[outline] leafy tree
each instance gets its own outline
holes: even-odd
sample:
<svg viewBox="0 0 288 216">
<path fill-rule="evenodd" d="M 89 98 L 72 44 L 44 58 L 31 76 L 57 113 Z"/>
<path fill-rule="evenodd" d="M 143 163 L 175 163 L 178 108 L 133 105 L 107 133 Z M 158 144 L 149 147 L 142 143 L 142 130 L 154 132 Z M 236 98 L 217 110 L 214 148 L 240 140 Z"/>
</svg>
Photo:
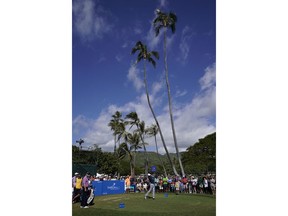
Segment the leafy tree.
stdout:
<svg viewBox="0 0 288 216">
<path fill-rule="evenodd" d="M 172 33 L 175 33 L 176 28 L 175 27 L 177 21 L 177 17 L 175 13 L 172 12 L 168 13 L 161 12 L 158 8 L 156 11 L 157 15 L 153 22 L 156 35 L 156 37 L 158 36 L 161 29 L 165 30 L 164 31 L 164 58 L 165 72 L 166 82 L 168 97 L 169 107 L 169 111 L 171 123 L 172 130 L 175 148 L 176 149 L 176 153 L 181 171 L 182 175 L 184 176 L 185 174 L 181 160 L 178 147 L 176 135 L 174 124 L 172 108 L 171 96 L 170 91 L 170 86 L 168 76 L 167 54 L 167 36 L 166 34 L 167 28 L 172 30 Z"/>
<path fill-rule="evenodd" d="M 157 126 L 158 127 L 162 143 L 164 148 L 170 164 L 176 176 L 178 174 L 175 167 L 172 162 L 171 158 L 170 158 L 168 150 L 165 142 L 164 137 L 162 133 L 161 128 L 153 109 L 151 104 L 149 95 L 147 82 L 146 73 L 146 60 L 151 63 L 154 67 L 155 68 L 156 67 L 156 63 L 154 59 L 153 60 L 153 56 L 158 59 L 159 59 L 159 55 L 158 52 L 154 51 L 149 52 L 146 45 L 144 44 L 140 41 L 138 41 L 132 49 L 131 54 L 136 54 L 134 53 L 139 52 L 135 64 L 139 63 L 141 60 L 145 60 L 144 63 L 144 82 L 147 100 L 148 101 L 148 105 L 150 109 Z"/>
<path fill-rule="evenodd" d="M 182 157 L 183 163 L 185 170 L 191 172 L 189 173 L 194 173 L 201 174 L 209 172 L 216 172 L 216 132 L 213 133 L 208 135 L 201 139 L 199 139 L 199 141 L 193 145 L 187 148 L 187 150 L 183 153 Z"/>
<path fill-rule="evenodd" d="M 96 165 L 97 169 L 97 172 L 100 172 L 110 174 L 114 174 L 117 170 L 117 159 L 114 154 L 115 153 L 106 152 L 102 152 L 102 149 L 95 145 L 93 150 L 92 151 L 82 150 L 81 153 L 81 157 L 79 157 L 79 153 L 75 152 L 72 147 L 72 163 L 75 164 L 79 164 Z"/>
</svg>

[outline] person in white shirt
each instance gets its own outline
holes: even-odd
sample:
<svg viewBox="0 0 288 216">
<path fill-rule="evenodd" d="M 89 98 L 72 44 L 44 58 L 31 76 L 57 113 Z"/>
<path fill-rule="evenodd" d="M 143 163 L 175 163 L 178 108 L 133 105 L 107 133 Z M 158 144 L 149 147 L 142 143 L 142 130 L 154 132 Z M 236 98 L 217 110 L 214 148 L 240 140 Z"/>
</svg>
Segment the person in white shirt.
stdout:
<svg viewBox="0 0 288 216">
<path fill-rule="evenodd" d="M 193 177 L 195 176 L 191 176 L 192 189 L 192 193 L 196 194 L 197 192 L 197 185 L 198 179 L 196 178 Z"/>
<path fill-rule="evenodd" d="M 208 192 L 208 181 L 206 177 L 204 175 L 203 179 L 204 193 L 207 194 Z"/>
<path fill-rule="evenodd" d="M 213 177 L 213 175 L 210 180 L 211 188 L 213 196 L 214 194 L 215 196 L 216 190 L 216 181 Z"/>
</svg>

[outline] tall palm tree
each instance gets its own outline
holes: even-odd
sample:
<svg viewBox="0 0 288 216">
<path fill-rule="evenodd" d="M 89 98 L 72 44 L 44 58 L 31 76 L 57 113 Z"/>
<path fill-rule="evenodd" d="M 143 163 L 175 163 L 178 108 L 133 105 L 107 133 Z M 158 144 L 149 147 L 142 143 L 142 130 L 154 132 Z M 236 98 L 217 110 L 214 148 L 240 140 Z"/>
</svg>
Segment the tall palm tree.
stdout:
<svg viewBox="0 0 288 216">
<path fill-rule="evenodd" d="M 158 52 L 154 51 L 148 52 L 147 47 L 148 46 L 144 45 L 141 41 L 138 41 L 134 47 L 132 49 L 131 54 L 133 54 L 138 51 L 139 51 L 135 64 L 139 63 L 142 59 L 145 60 L 144 63 L 144 82 L 148 104 L 155 121 L 157 126 L 159 129 L 159 131 L 162 143 L 164 148 L 169 162 L 172 168 L 175 175 L 178 175 L 177 171 L 173 163 L 169 153 L 165 142 L 164 137 L 162 133 L 161 128 L 158 121 L 153 109 L 151 105 L 150 99 L 148 91 L 148 88 L 146 76 L 146 60 L 151 63 L 154 67 L 155 68 L 156 67 L 156 63 L 152 56 L 157 57 L 155 58 L 159 59 L 159 55 Z"/>
<path fill-rule="evenodd" d="M 80 138 L 79 140 L 75 140 L 77 141 L 75 142 L 79 144 L 79 149 L 82 150 L 82 145 L 84 142 L 84 140 Z"/>
<path fill-rule="evenodd" d="M 174 143 L 177 157 L 181 171 L 182 175 L 184 176 L 185 174 L 179 153 L 179 152 L 176 135 L 175 130 L 173 117 L 172 106 L 170 90 L 170 86 L 168 76 L 167 54 L 167 29 L 171 29 L 172 33 L 175 33 L 176 28 L 175 26 L 177 21 L 177 17 L 175 13 L 171 12 L 167 13 L 162 12 L 158 9 L 156 10 L 157 16 L 153 22 L 156 35 L 156 38 L 159 34 L 161 29 L 165 30 L 164 31 L 164 60 L 165 70 L 166 84 L 168 96 L 169 108 L 170 117 Z"/>
<path fill-rule="evenodd" d="M 149 174 L 148 173 L 148 168 L 149 162 L 146 148 L 144 140 L 145 126 L 145 122 L 140 120 L 137 113 L 136 112 L 132 112 L 128 114 L 127 114 L 125 118 L 126 119 L 128 119 L 125 122 L 130 125 L 130 129 L 134 126 L 136 126 L 137 130 L 136 128 L 135 132 L 139 133 L 139 138 L 141 139 L 144 150 L 145 156 L 145 164 L 144 162 L 145 170 L 145 175 Z"/>
<path fill-rule="evenodd" d="M 137 150 L 141 148 L 140 142 L 140 138 L 139 133 L 135 132 L 132 133 L 132 134 L 128 132 L 123 132 L 122 135 L 124 139 L 124 142 L 119 145 L 119 150 L 118 148 L 119 156 L 120 158 L 124 158 L 127 154 L 129 158 L 129 160 L 131 173 L 131 177 L 134 178 L 135 176 L 136 157 L 136 154 Z M 128 145 L 129 142 L 129 147 Z"/>
<path fill-rule="evenodd" d="M 122 115 L 122 113 L 118 111 L 116 111 L 115 114 L 112 115 L 112 119 L 110 121 L 108 125 L 111 129 L 113 131 L 114 141 L 114 154 L 116 154 L 116 149 L 117 141 L 116 137 L 119 132 L 119 123 L 123 121 L 123 119 L 121 119 Z"/>
<path fill-rule="evenodd" d="M 146 131 L 147 134 L 152 137 L 153 135 L 155 142 L 157 155 L 160 162 L 163 168 L 165 175 L 166 177 L 167 175 L 166 169 L 162 160 L 160 157 L 158 149 L 158 146 L 156 136 L 158 134 L 159 130 L 157 126 L 158 125 L 153 124 L 152 126 L 147 128 Z"/>
</svg>

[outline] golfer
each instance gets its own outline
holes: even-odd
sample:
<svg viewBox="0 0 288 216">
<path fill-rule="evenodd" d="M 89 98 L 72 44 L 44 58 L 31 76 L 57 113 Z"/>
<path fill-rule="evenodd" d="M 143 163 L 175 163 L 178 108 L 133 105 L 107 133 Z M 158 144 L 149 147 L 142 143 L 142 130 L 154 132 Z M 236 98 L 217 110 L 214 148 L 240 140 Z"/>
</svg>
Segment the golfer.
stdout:
<svg viewBox="0 0 288 216">
<path fill-rule="evenodd" d="M 148 190 L 147 193 L 145 194 L 145 198 L 146 200 L 148 196 L 151 191 L 152 191 L 152 197 L 154 201 L 155 197 L 155 177 L 149 173 L 148 172 L 148 177 L 150 184 L 149 192 Z"/>
</svg>

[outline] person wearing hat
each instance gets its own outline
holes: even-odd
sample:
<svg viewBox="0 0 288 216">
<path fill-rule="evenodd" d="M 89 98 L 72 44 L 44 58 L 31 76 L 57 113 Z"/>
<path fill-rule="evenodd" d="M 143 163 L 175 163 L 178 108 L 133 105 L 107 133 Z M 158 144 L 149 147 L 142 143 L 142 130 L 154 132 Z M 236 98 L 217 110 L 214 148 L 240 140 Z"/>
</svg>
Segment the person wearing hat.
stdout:
<svg viewBox="0 0 288 216">
<path fill-rule="evenodd" d="M 151 191 L 152 191 L 152 197 L 154 201 L 155 197 L 155 177 L 149 173 L 148 174 L 148 179 L 150 184 L 150 188 L 149 189 L 145 195 L 145 199 L 147 199 L 148 196 Z"/>
<path fill-rule="evenodd" d="M 74 191 L 72 203 L 75 203 L 80 201 L 81 189 L 82 183 L 82 179 L 79 173 L 76 173 L 76 177 Z"/>
<path fill-rule="evenodd" d="M 72 178 L 72 202 L 73 200 L 75 191 L 76 179 L 76 178 L 78 174 L 76 171 L 74 175 Z"/>
<path fill-rule="evenodd" d="M 81 206 L 79 207 L 84 208 L 89 208 L 87 202 L 89 195 L 89 189 L 88 191 L 89 184 L 89 180 L 91 175 L 88 171 L 84 177 L 83 176 L 82 183 L 82 191 L 81 202 Z"/>
</svg>

